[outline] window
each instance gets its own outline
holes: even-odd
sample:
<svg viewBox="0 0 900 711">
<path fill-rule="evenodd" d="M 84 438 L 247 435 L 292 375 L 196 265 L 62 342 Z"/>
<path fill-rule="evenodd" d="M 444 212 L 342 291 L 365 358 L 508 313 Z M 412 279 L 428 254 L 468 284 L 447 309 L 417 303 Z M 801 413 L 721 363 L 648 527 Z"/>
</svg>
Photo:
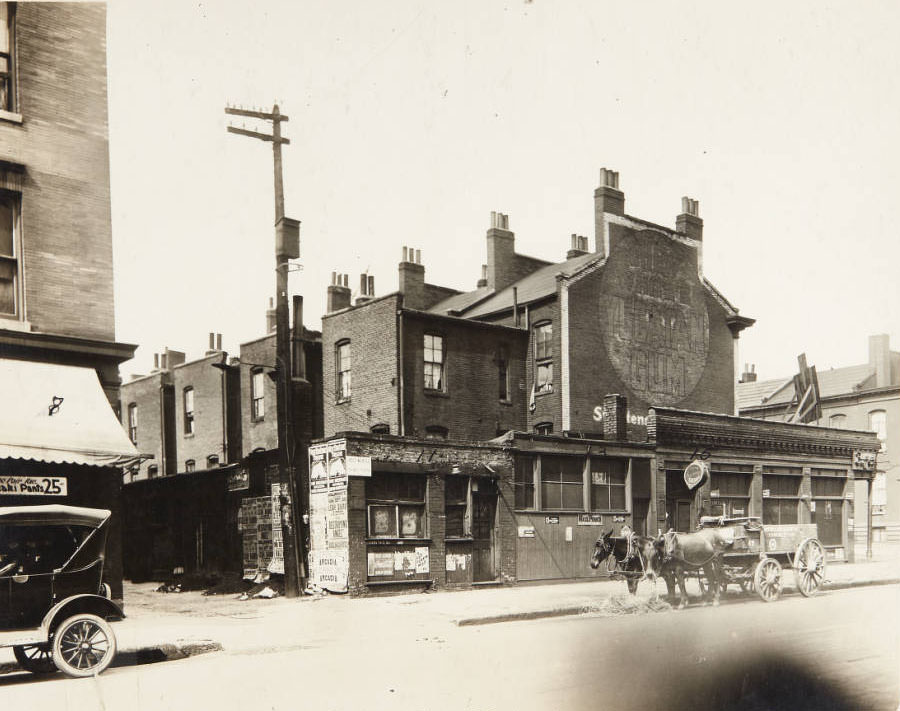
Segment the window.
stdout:
<svg viewBox="0 0 900 711">
<path fill-rule="evenodd" d="M 534 433 L 542 435 L 548 435 L 552 434 L 553 430 L 553 422 L 541 422 L 534 425 Z"/>
<path fill-rule="evenodd" d="M 442 440 L 447 440 L 449 432 L 447 428 L 439 425 L 430 425 L 425 428 L 425 439 Z"/>
<path fill-rule="evenodd" d="M 370 432 L 374 434 L 390 434 L 390 425 L 385 423 L 380 423 L 374 425 L 370 427 Z"/>
<path fill-rule="evenodd" d="M 190 435 L 194 433 L 194 389 L 191 387 L 186 387 L 183 392 L 183 405 L 184 427 L 184 433 Z"/>
<path fill-rule="evenodd" d="M 498 352 L 497 360 L 498 372 L 498 383 L 499 387 L 498 392 L 499 400 L 507 403 L 510 399 L 508 352 L 507 347 L 501 347 Z"/>
<path fill-rule="evenodd" d="M 15 39 L 15 4 L 10 2 L 1 2 L 0 7 L 0 110 L 12 112 L 17 111 L 16 90 Z"/>
<path fill-rule="evenodd" d="M 195 459 L 190 459 L 185 461 L 185 472 L 194 472 L 196 467 Z"/>
<path fill-rule="evenodd" d="M 541 393 L 552 392 L 553 388 L 552 334 L 552 326 L 551 322 L 535 325 L 534 334 L 534 341 L 535 393 Z"/>
<path fill-rule="evenodd" d="M 798 512 L 800 487 L 802 479 L 802 470 L 792 467 L 774 467 L 763 467 L 763 524 L 791 524 L 798 523 Z"/>
<path fill-rule="evenodd" d="M 149 466 L 147 471 L 149 479 L 155 479 L 158 475 L 158 465 L 153 464 Z"/>
<path fill-rule="evenodd" d="M 213 468 L 219 466 L 219 458 L 217 454 L 212 454 L 207 456 L 206 464 L 207 462 L 207 468 Z"/>
<path fill-rule="evenodd" d="M 868 413 L 868 429 L 876 433 L 881 443 L 881 452 L 886 451 L 887 429 L 887 414 L 885 410 L 876 410 Z"/>
<path fill-rule="evenodd" d="M 336 373 L 336 402 L 343 402 L 350 399 L 352 391 L 351 351 L 349 341 L 345 341 L 337 344 L 335 353 Z"/>
<path fill-rule="evenodd" d="M 829 417 L 829 427 L 839 429 L 846 429 L 846 422 L 847 418 L 845 414 L 834 414 Z"/>
<path fill-rule="evenodd" d="M 19 280 L 21 263 L 19 259 L 20 243 L 19 237 L 20 225 L 19 217 L 20 197 L 17 193 L 0 191 L 0 315 L 9 316 L 20 316 L 19 300 Z"/>
<path fill-rule="evenodd" d="M 584 510 L 583 492 L 584 488 L 583 483 L 584 460 L 580 458 L 568 457 L 542 456 L 541 461 L 541 508 L 545 510 Z"/>
<path fill-rule="evenodd" d="M 628 465 L 626 460 L 603 459 L 592 457 L 590 461 L 591 483 L 591 511 L 624 511 L 626 507 L 626 482 Z"/>
<path fill-rule="evenodd" d="M 445 517 L 446 523 L 445 538 L 458 538 L 471 536 L 471 520 L 467 513 L 469 494 L 469 477 L 452 475 L 445 478 Z"/>
<path fill-rule="evenodd" d="M 137 445 L 137 406 L 134 402 L 128 405 L 128 430 L 129 438 L 133 444 Z"/>
<path fill-rule="evenodd" d="M 753 473 L 753 465 L 739 464 L 716 463 L 711 466 L 710 495 L 710 507 L 707 515 L 737 517 L 749 515 L 750 491 Z"/>
<path fill-rule="evenodd" d="M 534 509 L 535 505 L 534 498 L 534 459 L 530 457 L 517 457 L 515 464 L 515 509 Z"/>
<path fill-rule="evenodd" d="M 874 477 L 872 491 L 872 507 L 874 515 L 886 515 L 887 497 L 886 476 L 885 472 L 877 472 Z"/>
<path fill-rule="evenodd" d="M 425 538 L 425 504 L 426 480 L 424 476 L 419 474 L 383 473 L 376 472 L 367 483 L 368 535 L 372 538 Z"/>
<path fill-rule="evenodd" d="M 251 419 L 255 422 L 264 420 L 265 414 L 265 377 L 264 372 L 260 369 L 253 369 L 251 373 Z"/>
<path fill-rule="evenodd" d="M 424 339 L 424 387 L 428 390 L 444 390 L 444 361 L 443 340 L 442 336 L 425 334 Z"/>
</svg>

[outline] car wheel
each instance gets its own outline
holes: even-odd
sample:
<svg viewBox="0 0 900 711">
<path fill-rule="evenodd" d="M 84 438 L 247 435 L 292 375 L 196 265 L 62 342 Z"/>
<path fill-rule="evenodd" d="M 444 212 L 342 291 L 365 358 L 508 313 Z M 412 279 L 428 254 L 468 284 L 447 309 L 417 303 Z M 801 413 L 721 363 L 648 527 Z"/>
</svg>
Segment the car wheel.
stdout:
<svg viewBox="0 0 900 711">
<path fill-rule="evenodd" d="M 17 661 L 22 668 L 27 671 L 36 674 L 46 674 L 55 672 L 57 668 L 52 658 L 52 652 L 50 643 L 18 646 L 13 647 L 13 652 Z"/>
<path fill-rule="evenodd" d="M 104 619 L 92 614 L 83 613 L 67 618 L 56 630 L 52 645 L 52 659 L 57 668 L 67 675 L 75 677 L 85 677 L 101 673 L 111 664 L 116 652 L 116 641 L 111 626 Z"/>
</svg>

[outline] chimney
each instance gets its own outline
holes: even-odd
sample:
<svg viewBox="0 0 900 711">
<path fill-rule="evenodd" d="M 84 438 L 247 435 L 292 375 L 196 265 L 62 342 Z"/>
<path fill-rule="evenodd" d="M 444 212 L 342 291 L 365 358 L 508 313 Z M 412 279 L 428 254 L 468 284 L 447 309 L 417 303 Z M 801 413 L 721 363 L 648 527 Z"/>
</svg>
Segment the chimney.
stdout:
<svg viewBox="0 0 900 711">
<path fill-rule="evenodd" d="M 274 299 L 270 297 L 268 308 L 266 311 L 266 332 L 267 334 L 275 332 L 277 327 L 277 311 L 274 306 Z"/>
<path fill-rule="evenodd" d="M 878 334 L 869 337 L 869 365 L 875 368 L 875 387 L 885 387 L 891 385 L 890 359 L 889 334 Z"/>
<path fill-rule="evenodd" d="M 426 305 L 424 276 L 425 269 L 421 262 L 421 251 L 410 247 L 403 247 L 403 256 L 398 268 L 399 272 L 399 290 L 403 296 L 403 303 L 406 308 L 415 309 L 424 309 Z"/>
<path fill-rule="evenodd" d="M 171 369 L 184 363 L 186 359 L 186 354 L 183 352 L 171 350 L 166 346 L 162 359 L 162 370 Z"/>
<path fill-rule="evenodd" d="M 488 283 L 487 276 L 487 265 L 482 263 L 481 268 L 481 278 L 477 281 L 476 288 L 482 288 L 487 287 Z"/>
<path fill-rule="evenodd" d="M 332 282 L 327 291 L 327 313 L 332 313 L 347 308 L 351 306 L 351 291 L 349 287 L 349 275 L 332 272 Z"/>
<path fill-rule="evenodd" d="M 602 167 L 600 174 L 600 182 L 594 193 L 595 211 L 595 252 L 607 255 L 606 215 L 624 216 L 625 197 L 623 192 L 619 190 L 619 173 Z"/>
<path fill-rule="evenodd" d="M 486 274 L 487 286 L 494 291 L 498 291 L 504 288 L 516 280 L 515 265 L 515 242 L 514 233 L 509 230 L 508 214 L 491 211 L 491 226 L 487 232 L 487 267 Z"/>
<path fill-rule="evenodd" d="M 571 236 L 571 247 L 567 252 L 566 259 L 570 259 L 588 253 L 588 240 L 586 236 L 581 236 L 573 233 Z"/>
<path fill-rule="evenodd" d="M 682 213 L 677 216 L 676 221 L 676 231 L 684 234 L 691 239 L 702 240 L 703 221 L 699 216 L 699 202 L 688 197 L 682 197 Z"/>
<path fill-rule="evenodd" d="M 222 334 L 217 332 L 216 337 L 216 350 L 218 351 L 222 351 Z"/>
<path fill-rule="evenodd" d="M 374 298 L 374 276 L 371 276 L 364 273 L 360 275 L 360 285 L 359 294 L 355 302 L 356 306 L 367 302 Z"/>
<path fill-rule="evenodd" d="M 602 411 L 603 440 L 616 441 L 625 441 L 627 437 L 627 397 L 617 394 L 608 394 L 603 397 Z"/>
<path fill-rule="evenodd" d="M 159 370 L 160 368 L 160 354 L 158 353 L 154 353 L 154 363 L 153 370 L 154 372 Z"/>
<path fill-rule="evenodd" d="M 209 344 L 208 349 L 205 354 L 207 356 L 213 355 L 217 353 L 216 346 L 216 334 L 213 332 L 209 332 L 208 336 Z"/>
<path fill-rule="evenodd" d="M 740 383 L 748 383 L 757 381 L 757 375 L 755 371 L 755 364 L 750 365 L 748 369 L 748 364 L 745 363 L 744 371 L 741 376 Z"/>
</svg>

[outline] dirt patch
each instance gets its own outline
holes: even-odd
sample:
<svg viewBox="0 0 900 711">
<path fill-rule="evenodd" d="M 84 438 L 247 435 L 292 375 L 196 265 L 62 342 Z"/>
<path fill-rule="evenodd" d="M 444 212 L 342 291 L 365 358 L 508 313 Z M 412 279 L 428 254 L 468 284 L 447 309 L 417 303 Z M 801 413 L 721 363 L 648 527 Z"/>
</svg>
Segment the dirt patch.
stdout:
<svg viewBox="0 0 900 711">
<path fill-rule="evenodd" d="M 660 598 L 655 600 L 640 598 L 630 595 L 615 595 L 606 599 L 598 605 L 591 607 L 588 612 L 605 616 L 615 616 L 645 614 L 669 611 L 673 609 L 668 602 Z"/>
</svg>

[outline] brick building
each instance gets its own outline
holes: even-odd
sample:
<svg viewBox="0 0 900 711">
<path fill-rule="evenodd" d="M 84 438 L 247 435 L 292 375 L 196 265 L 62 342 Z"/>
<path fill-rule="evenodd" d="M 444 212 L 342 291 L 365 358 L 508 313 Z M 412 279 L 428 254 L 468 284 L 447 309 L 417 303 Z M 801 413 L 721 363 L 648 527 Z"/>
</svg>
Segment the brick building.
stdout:
<svg viewBox="0 0 900 711">
<path fill-rule="evenodd" d="M 874 431 L 880 439 L 879 468 L 872 483 L 873 537 L 876 542 L 900 540 L 900 466 L 895 455 L 900 449 L 900 373 L 900 353 L 891 350 L 888 335 L 881 334 L 868 337 L 869 358 L 867 363 L 819 371 L 818 376 L 822 424 L 832 428 Z M 754 372 L 745 372 L 737 386 L 739 408 L 742 415 L 769 420 L 783 420 L 792 409 L 794 398 L 793 378 L 789 377 L 760 381 Z M 865 540 L 867 527 L 866 510 L 868 487 L 858 483 L 855 493 L 855 505 L 858 512 L 853 518 L 855 535 L 858 540 Z"/>
<path fill-rule="evenodd" d="M 587 563 L 600 527 L 618 529 L 624 524 L 653 535 L 670 527 L 691 530 L 701 515 L 760 516 L 766 523 L 808 523 L 814 509 L 804 504 L 819 496 L 841 524 L 825 538 L 831 557 L 847 557 L 848 490 L 855 451 L 872 451 L 874 439 L 866 434 L 747 422 L 734 417 L 735 353 L 740 332 L 752 324 L 702 275 L 702 225 L 696 201 L 685 198 L 674 230 L 627 215 L 617 173 L 603 169 L 595 197 L 594 251 L 586 238 L 574 234 L 565 261 L 553 264 L 517 253 L 507 215 L 493 213 L 487 235 L 487 258 L 475 290 L 461 292 L 427 283 L 419 251 L 404 247 L 397 292 L 376 298 L 371 277 L 364 275 L 354 304 L 347 275 L 332 274 L 322 332 L 324 440 L 310 448 L 311 579 L 325 588 L 359 593 L 403 588 L 596 576 Z M 683 479 L 686 464 L 700 456 L 709 460 L 709 480 L 692 491 Z"/>
<path fill-rule="evenodd" d="M 115 341 L 107 111 L 106 16 L 103 4 L 5 3 L 0 3 L 0 368 L 4 398 L 0 430 L 0 475 L 10 485 L 30 477 L 57 477 L 60 494 L 53 496 L 11 495 L 5 486 L 2 505 L 68 503 L 109 508 L 113 511 L 106 568 L 115 596 L 121 597 L 121 567 L 119 497 L 121 479 L 115 465 L 138 454 L 117 423 L 112 407 L 119 408 L 119 364 L 132 357 L 136 346 Z"/>
</svg>

